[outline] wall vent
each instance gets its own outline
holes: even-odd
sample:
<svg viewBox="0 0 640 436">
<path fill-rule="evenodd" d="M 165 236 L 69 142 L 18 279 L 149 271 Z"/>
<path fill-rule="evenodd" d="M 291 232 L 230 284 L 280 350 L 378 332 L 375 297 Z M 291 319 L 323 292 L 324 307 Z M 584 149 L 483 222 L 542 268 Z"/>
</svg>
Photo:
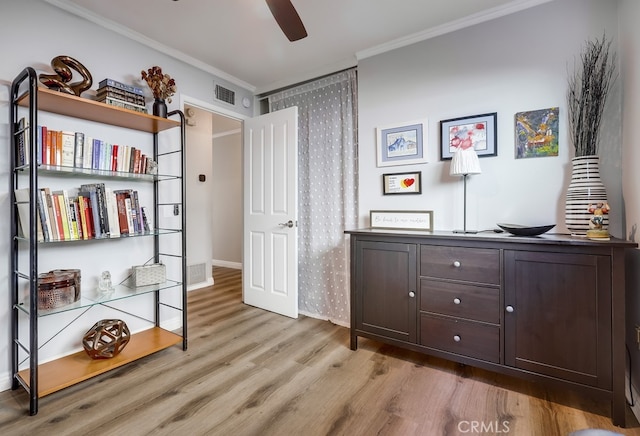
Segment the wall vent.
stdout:
<svg viewBox="0 0 640 436">
<path fill-rule="evenodd" d="M 201 263 L 199 264 L 189 265 L 187 273 L 187 284 L 190 285 L 198 283 L 206 282 L 206 273 L 205 275 L 206 267 L 206 263 Z"/>
<path fill-rule="evenodd" d="M 217 100 L 225 102 L 230 104 L 235 105 L 235 92 L 229 89 L 216 84 L 215 87 L 215 97 Z"/>
</svg>

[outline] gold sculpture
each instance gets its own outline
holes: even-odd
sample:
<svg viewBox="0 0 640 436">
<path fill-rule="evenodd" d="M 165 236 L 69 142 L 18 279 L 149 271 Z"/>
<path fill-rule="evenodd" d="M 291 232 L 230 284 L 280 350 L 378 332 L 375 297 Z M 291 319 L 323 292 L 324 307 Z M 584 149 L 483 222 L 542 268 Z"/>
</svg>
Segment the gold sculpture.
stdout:
<svg viewBox="0 0 640 436">
<path fill-rule="evenodd" d="M 78 61 L 68 56 L 63 55 L 52 58 L 51 65 L 56 74 L 46 74 L 40 73 L 39 78 L 40 82 L 49 88 L 55 90 L 69 94 L 80 96 L 82 92 L 88 90 L 92 85 L 92 77 L 89 71 Z M 73 76 L 72 68 L 82 76 L 83 80 L 69 84 Z"/>
</svg>

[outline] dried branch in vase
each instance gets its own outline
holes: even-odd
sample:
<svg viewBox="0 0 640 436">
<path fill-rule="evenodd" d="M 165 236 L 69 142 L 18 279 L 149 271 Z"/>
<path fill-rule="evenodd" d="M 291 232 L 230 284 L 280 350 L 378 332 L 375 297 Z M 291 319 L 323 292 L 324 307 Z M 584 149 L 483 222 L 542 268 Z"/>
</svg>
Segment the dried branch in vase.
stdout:
<svg viewBox="0 0 640 436">
<path fill-rule="evenodd" d="M 615 69 L 616 57 L 615 53 L 610 54 L 611 41 L 607 41 L 604 34 L 601 40 L 587 41 L 585 49 L 581 55 L 581 68 L 575 68 L 574 74 L 569 77 L 567 94 L 568 120 L 571 138 L 575 149 L 575 157 L 597 155 L 599 143 L 599 134 L 602 116 L 608 94 L 615 79 Z"/>
<path fill-rule="evenodd" d="M 171 98 L 175 93 L 177 89 L 175 81 L 167 74 L 163 74 L 161 67 L 157 66 L 153 66 L 146 71 L 142 70 L 141 73 L 142 79 L 144 79 L 152 91 L 154 98 L 165 100 L 169 103 L 171 103 Z"/>
</svg>

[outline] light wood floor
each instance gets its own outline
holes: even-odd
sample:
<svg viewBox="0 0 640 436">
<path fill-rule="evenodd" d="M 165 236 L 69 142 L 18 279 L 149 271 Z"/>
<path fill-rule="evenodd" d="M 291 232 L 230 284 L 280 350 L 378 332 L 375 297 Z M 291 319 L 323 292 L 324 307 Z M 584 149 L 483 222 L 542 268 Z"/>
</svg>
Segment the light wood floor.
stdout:
<svg viewBox="0 0 640 436">
<path fill-rule="evenodd" d="M 582 398 L 570 392 L 548 392 L 537 385 L 360 339 L 358 351 L 349 350 L 349 329 L 304 316 L 294 320 L 241 304 L 241 277 L 239 271 L 215 267 L 215 286 L 191 292 L 189 296 L 189 349 L 184 353 L 178 345 L 125 367 L 41 399 L 39 414 L 28 417 L 28 397 L 23 390 L 0 392 L 0 435 L 248 435 L 365 435 L 466 435 L 563 436 L 573 431 L 590 427 L 612 430 L 627 435 L 640 435 L 638 423 L 629 411 L 627 420 L 631 428 L 623 429 L 612 427 L 608 414 L 609 404 Z"/>
</svg>

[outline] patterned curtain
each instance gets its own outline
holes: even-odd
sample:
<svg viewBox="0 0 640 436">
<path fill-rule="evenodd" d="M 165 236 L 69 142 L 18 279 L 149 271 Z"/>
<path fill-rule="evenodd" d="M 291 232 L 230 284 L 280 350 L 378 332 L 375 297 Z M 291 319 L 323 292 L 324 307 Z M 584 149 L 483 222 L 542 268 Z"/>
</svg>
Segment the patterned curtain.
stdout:
<svg viewBox="0 0 640 436">
<path fill-rule="evenodd" d="M 349 245 L 344 230 L 348 228 L 353 229 L 357 224 L 357 82 L 356 71 L 352 69 L 280 92 L 269 96 L 270 112 L 298 105 L 299 156 L 298 181 L 299 186 L 298 223 L 299 245 L 299 309 L 301 314 L 329 320 L 337 324 L 348 325 L 350 317 L 349 260 Z"/>
</svg>

